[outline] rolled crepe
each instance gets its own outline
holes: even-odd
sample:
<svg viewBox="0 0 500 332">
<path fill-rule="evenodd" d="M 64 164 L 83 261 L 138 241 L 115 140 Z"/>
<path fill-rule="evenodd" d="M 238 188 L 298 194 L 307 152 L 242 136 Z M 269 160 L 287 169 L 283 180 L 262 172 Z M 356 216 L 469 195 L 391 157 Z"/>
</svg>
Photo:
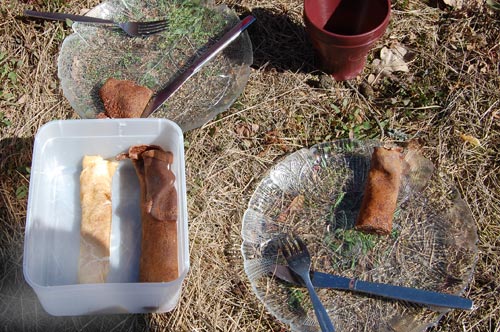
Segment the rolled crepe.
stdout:
<svg viewBox="0 0 500 332">
<path fill-rule="evenodd" d="M 105 283 L 109 270 L 110 240 L 112 213 L 111 188 L 113 175 L 116 170 L 118 163 L 106 160 L 99 156 L 84 156 L 82 163 L 83 169 L 80 175 L 80 196 L 82 215 L 80 230 L 81 232 L 78 277 L 80 283 Z"/>
<path fill-rule="evenodd" d="M 370 168 L 364 191 L 364 194 L 360 210 L 355 225 L 355 229 L 367 233 L 382 235 L 389 235 L 392 229 L 393 214 L 395 212 L 403 168 L 402 150 L 397 148 L 391 149 L 376 146 L 372 155 Z"/>
<path fill-rule="evenodd" d="M 177 225 L 177 194 L 175 186 L 175 176 L 171 169 L 171 165 L 173 161 L 173 153 L 164 151 L 161 147 L 154 145 L 139 145 L 131 147 L 127 153 L 119 155 L 118 159 L 131 158 L 139 180 L 141 193 L 140 204 L 141 210 L 142 235 L 139 278 L 141 282 L 166 282 L 178 278 Z"/>
</svg>

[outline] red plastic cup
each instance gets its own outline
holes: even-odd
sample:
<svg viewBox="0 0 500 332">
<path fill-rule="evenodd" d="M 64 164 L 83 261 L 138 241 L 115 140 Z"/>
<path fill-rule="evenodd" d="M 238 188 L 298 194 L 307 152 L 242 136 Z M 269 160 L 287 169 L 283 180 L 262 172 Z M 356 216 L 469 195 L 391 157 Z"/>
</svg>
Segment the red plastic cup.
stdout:
<svg viewBox="0 0 500 332">
<path fill-rule="evenodd" d="M 326 73 L 330 74 L 337 80 L 346 80 L 354 78 L 363 70 L 368 53 L 375 42 L 384 34 L 389 22 L 391 4 L 390 0 L 304 0 L 304 18 L 306 29 L 320 63 L 321 69 Z"/>
</svg>

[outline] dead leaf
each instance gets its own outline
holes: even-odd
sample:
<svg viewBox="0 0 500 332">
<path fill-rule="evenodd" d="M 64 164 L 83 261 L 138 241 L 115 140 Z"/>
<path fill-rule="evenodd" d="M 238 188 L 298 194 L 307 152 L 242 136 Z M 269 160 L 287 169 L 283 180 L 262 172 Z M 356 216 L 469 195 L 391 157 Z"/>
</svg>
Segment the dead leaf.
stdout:
<svg viewBox="0 0 500 332">
<path fill-rule="evenodd" d="M 18 100 L 17 103 L 20 104 L 25 104 L 27 101 L 29 97 L 27 94 L 22 95 Z"/>
<path fill-rule="evenodd" d="M 280 213 L 276 220 L 282 223 L 286 222 L 289 218 L 289 216 L 294 214 L 298 212 L 303 209 L 304 202 L 305 200 L 304 195 L 297 195 L 286 209 Z"/>
<path fill-rule="evenodd" d="M 375 82 L 376 78 L 377 77 L 373 74 L 369 74 L 368 78 L 367 80 L 369 84 L 373 84 Z"/>
<path fill-rule="evenodd" d="M 292 212 L 290 213 L 299 211 L 303 208 L 304 202 L 305 200 L 304 195 L 297 195 L 292 201 L 289 207 L 289 211 Z"/>
<path fill-rule="evenodd" d="M 459 9 L 461 9 L 463 5 L 463 0 L 443 0 L 444 3 L 449 6 Z"/>
<path fill-rule="evenodd" d="M 395 72 L 409 72 L 408 66 L 404 59 L 404 57 L 408 52 L 406 48 L 399 44 L 397 44 L 389 48 L 383 47 L 380 52 L 380 59 L 374 59 L 373 64 L 378 67 L 379 71 L 388 74 Z"/>
<path fill-rule="evenodd" d="M 257 132 L 259 128 L 259 125 L 255 124 L 251 124 L 245 123 L 243 124 L 241 123 L 236 125 L 235 132 L 241 137 L 248 138 L 254 136 Z"/>
<path fill-rule="evenodd" d="M 464 141 L 469 143 L 475 146 L 481 146 L 480 140 L 473 136 L 464 134 L 460 134 L 460 136 Z"/>
<path fill-rule="evenodd" d="M 288 147 L 286 145 L 284 141 L 281 137 L 281 133 L 275 130 L 271 130 L 265 133 L 264 142 L 268 145 L 277 145 L 282 151 L 286 152 L 288 151 Z"/>
</svg>

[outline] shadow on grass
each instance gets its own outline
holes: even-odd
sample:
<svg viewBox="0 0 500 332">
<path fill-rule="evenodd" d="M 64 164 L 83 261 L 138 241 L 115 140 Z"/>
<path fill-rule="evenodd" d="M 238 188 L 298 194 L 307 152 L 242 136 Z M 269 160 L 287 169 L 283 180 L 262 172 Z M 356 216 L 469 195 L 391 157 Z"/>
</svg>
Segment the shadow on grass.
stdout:
<svg viewBox="0 0 500 332">
<path fill-rule="evenodd" d="M 253 15 L 257 20 L 247 29 L 252 43 L 254 60 L 252 68 L 268 71 L 275 70 L 279 72 L 289 71 L 294 72 L 302 72 L 309 73 L 318 71 L 315 61 L 313 48 L 308 38 L 304 27 L 301 23 L 293 21 L 288 15 L 270 8 L 256 8 L 249 12 L 243 8 L 236 7 L 235 10 L 241 13 L 240 18 L 249 15 Z"/>
</svg>

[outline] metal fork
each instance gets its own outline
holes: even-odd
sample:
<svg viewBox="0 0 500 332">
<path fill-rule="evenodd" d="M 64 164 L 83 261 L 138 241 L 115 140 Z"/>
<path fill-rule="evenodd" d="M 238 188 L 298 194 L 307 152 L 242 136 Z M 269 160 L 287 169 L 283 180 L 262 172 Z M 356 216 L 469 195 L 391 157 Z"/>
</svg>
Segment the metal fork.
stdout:
<svg viewBox="0 0 500 332">
<path fill-rule="evenodd" d="M 117 22 L 110 20 L 93 17 L 61 13 L 45 12 L 41 12 L 29 10 L 25 10 L 24 13 L 27 16 L 45 19 L 64 21 L 68 19 L 72 21 L 110 25 L 114 25 L 122 29 L 127 34 L 132 37 L 147 36 L 164 31 L 168 26 L 168 20 L 163 20 L 143 22 Z"/>
<path fill-rule="evenodd" d="M 321 329 L 324 332 L 331 332 L 335 331 L 334 327 L 325 309 L 313 287 L 310 277 L 311 258 L 306 246 L 300 238 L 296 236 L 287 236 L 280 238 L 280 247 L 290 269 L 302 278 L 308 290 L 314 309 L 317 318 Z"/>
</svg>

